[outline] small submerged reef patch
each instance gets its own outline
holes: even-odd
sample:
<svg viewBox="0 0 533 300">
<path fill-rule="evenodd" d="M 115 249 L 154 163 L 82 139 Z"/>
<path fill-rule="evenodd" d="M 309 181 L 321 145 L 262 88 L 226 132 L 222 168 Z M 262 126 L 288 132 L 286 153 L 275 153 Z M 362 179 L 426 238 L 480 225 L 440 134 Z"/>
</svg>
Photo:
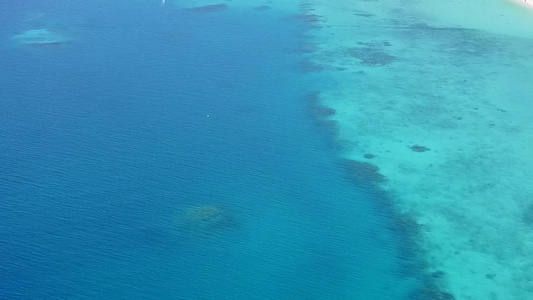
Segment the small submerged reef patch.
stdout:
<svg viewBox="0 0 533 300">
<path fill-rule="evenodd" d="M 314 14 L 296 14 L 292 16 L 293 19 L 307 23 L 318 23 L 322 20 L 321 16 Z"/>
<path fill-rule="evenodd" d="M 254 6 L 254 10 L 259 11 L 266 11 L 271 9 L 271 7 L 267 5 L 263 5 L 255 7 Z"/>
<path fill-rule="evenodd" d="M 375 158 L 375 155 L 370 153 L 366 153 L 368 154 L 364 154 L 363 157 L 366 159 L 371 159 Z"/>
<path fill-rule="evenodd" d="M 214 234 L 224 229 L 233 228 L 235 224 L 235 220 L 226 208 L 220 205 L 214 204 L 205 204 L 201 205 L 197 205 L 186 208 L 178 215 L 178 225 L 182 230 L 186 230 L 193 233 Z"/>
<path fill-rule="evenodd" d="M 224 11 L 228 9 L 228 7 L 227 5 L 222 3 L 223 4 L 218 4 L 210 5 L 195 7 L 187 9 L 188 10 L 194 12 L 202 13 L 206 13 L 219 12 Z"/>
<path fill-rule="evenodd" d="M 305 54 L 314 53 L 318 51 L 318 47 L 317 44 L 310 42 L 303 42 L 299 44 L 294 51 L 296 53 Z"/>
<path fill-rule="evenodd" d="M 324 71 L 323 70 L 325 69 L 324 66 L 318 64 L 312 61 L 306 60 L 302 60 L 298 65 L 298 71 L 305 74 Z"/>
<path fill-rule="evenodd" d="M 531 226 L 533 227 L 533 203 L 532 203 L 528 205 L 523 212 L 522 216 L 522 220 L 526 225 Z"/>
<path fill-rule="evenodd" d="M 397 60 L 397 57 L 389 54 L 376 47 L 370 46 L 366 46 L 358 48 L 351 48 L 346 51 L 347 55 L 357 59 L 361 65 L 373 67 L 383 66 L 391 64 Z"/>
<path fill-rule="evenodd" d="M 431 283 L 427 283 L 429 284 L 424 285 L 412 292 L 409 296 L 408 300 L 455 300 L 455 297 L 451 294 L 440 289 L 435 285 Z"/>
<path fill-rule="evenodd" d="M 353 67 L 367 67 L 374 68 L 387 66 L 397 62 L 399 58 L 391 53 L 394 49 L 393 44 L 386 40 L 378 40 L 365 42 L 361 41 L 354 47 L 342 47 L 335 49 L 325 50 L 319 53 L 315 58 L 315 60 L 323 64 L 325 70 L 332 71 L 343 71 L 353 69 L 352 73 L 365 74 L 363 70 L 355 68 Z"/>
<path fill-rule="evenodd" d="M 418 145 L 414 145 L 410 147 L 411 150 L 415 152 L 423 152 L 430 151 L 431 149 L 427 147 Z"/>
<path fill-rule="evenodd" d="M 386 177 L 379 172 L 379 168 L 372 164 L 349 159 L 340 159 L 338 163 L 343 167 L 349 180 L 354 182 L 359 185 L 363 183 L 380 183 L 385 181 Z"/>
<path fill-rule="evenodd" d="M 338 132 L 338 125 L 336 121 L 330 119 L 328 118 L 336 114 L 336 110 L 323 105 L 321 102 L 320 91 L 314 91 L 308 93 L 303 96 L 303 101 L 305 102 L 308 114 L 311 118 L 313 123 L 322 131 L 330 143 L 332 147 L 337 147 L 339 141 L 337 140 Z"/>
<path fill-rule="evenodd" d="M 320 29 L 324 20 L 324 17 L 313 13 L 311 11 L 309 8 L 302 7 L 302 11 L 304 11 L 304 13 L 300 14 L 295 14 L 291 16 L 290 15 L 290 19 L 298 22 L 305 26 L 308 29 Z"/>
<path fill-rule="evenodd" d="M 304 96 L 305 101 L 306 99 L 309 114 L 314 117 L 321 118 L 329 117 L 335 115 L 336 112 L 335 109 L 327 107 L 321 104 L 320 97 L 320 93 L 319 91 L 315 91 L 309 93 Z"/>
<path fill-rule="evenodd" d="M 359 17 L 370 18 L 368 17 L 373 17 L 374 15 L 374 14 L 363 12 L 357 12 L 352 14 Z"/>
</svg>

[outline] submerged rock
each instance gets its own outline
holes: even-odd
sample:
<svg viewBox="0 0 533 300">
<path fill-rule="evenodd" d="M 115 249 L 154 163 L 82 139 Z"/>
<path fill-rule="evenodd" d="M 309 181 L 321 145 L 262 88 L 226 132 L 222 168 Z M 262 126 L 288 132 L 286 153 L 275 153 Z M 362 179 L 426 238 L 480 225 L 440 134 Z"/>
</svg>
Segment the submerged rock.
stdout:
<svg viewBox="0 0 533 300">
<path fill-rule="evenodd" d="M 367 66 L 373 67 L 382 66 L 388 65 L 394 63 L 398 58 L 383 51 L 378 48 L 370 46 L 365 47 L 357 48 L 352 48 L 347 50 L 347 54 L 352 57 L 358 60 L 360 64 Z"/>
<path fill-rule="evenodd" d="M 254 7 L 255 10 L 259 11 L 263 11 L 270 10 L 271 8 L 270 6 L 266 5 L 262 5 L 260 6 Z"/>
<path fill-rule="evenodd" d="M 217 4 L 201 6 L 189 8 L 190 11 L 202 13 L 215 12 L 219 12 L 224 11 L 228 9 L 228 7 L 227 5 L 222 3 L 223 4 Z"/>
<path fill-rule="evenodd" d="M 424 152 L 432 150 L 424 146 L 416 145 L 414 145 L 410 147 L 411 150 L 415 152 Z"/>
<path fill-rule="evenodd" d="M 210 204 L 204 205 L 196 206 L 186 209 L 180 219 L 180 223 L 187 228 L 195 230 L 210 230 L 218 228 L 226 227 L 232 223 L 232 219 L 226 209 L 216 205 Z"/>
</svg>

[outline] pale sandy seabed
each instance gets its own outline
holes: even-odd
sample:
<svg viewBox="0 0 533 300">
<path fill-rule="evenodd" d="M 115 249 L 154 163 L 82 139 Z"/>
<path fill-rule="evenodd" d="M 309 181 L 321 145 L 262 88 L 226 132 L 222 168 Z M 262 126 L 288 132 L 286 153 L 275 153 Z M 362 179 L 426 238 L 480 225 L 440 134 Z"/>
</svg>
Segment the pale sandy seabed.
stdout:
<svg viewBox="0 0 533 300">
<path fill-rule="evenodd" d="M 533 63 L 529 51 L 533 45 L 533 12 L 508 2 L 487 0 L 481 5 L 464 1 L 357 1 L 311 1 L 307 12 L 321 16 L 322 28 L 313 33 L 319 51 L 310 55 L 310 59 L 325 69 L 319 76 L 330 77 L 321 92 L 323 104 L 335 109 L 336 113 L 331 119 L 337 121 L 340 141 L 346 146 L 346 157 L 375 164 L 388 179 L 382 186 L 397 198 L 400 209 L 412 216 L 422 227 L 421 246 L 432 271 L 443 271 L 442 288 L 452 293 L 456 299 L 533 299 L 533 120 Z M 376 155 L 372 160 L 363 159 L 364 154 Z"/>
</svg>

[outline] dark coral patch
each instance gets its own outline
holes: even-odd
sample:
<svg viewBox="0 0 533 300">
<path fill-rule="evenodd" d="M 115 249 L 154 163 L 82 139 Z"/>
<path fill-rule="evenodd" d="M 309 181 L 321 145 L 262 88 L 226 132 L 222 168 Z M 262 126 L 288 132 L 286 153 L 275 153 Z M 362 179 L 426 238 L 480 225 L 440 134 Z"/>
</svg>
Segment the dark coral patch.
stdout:
<svg viewBox="0 0 533 300">
<path fill-rule="evenodd" d="M 435 278 L 436 279 L 440 279 L 444 278 L 445 274 L 443 271 L 439 270 L 435 271 L 430 273 L 431 277 Z"/>
<path fill-rule="evenodd" d="M 304 98 L 309 104 L 313 104 L 319 103 L 320 100 L 320 96 L 321 92 L 319 91 L 312 91 L 314 92 L 310 92 L 305 95 Z"/>
<path fill-rule="evenodd" d="M 319 131 L 326 137 L 328 142 L 333 148 L 339 147 L 339 140 L 337 139 L 338 133 L 338 125 L 336 121 L 326 118 L 336 113 L 336 111 L 321 104 L 320 95 L 320 91 L 316 91 L 305 94 L 302 98 L 306 103 L 307 111 L 312 121 Z"/>
<path fill-rule="evenodd" d="M 307 73 L 320 72 L 324 70 L 324 67 L 311 61 L 305 60 L 304 60 L 300 62 L 298 66 L 298 70 L 303 73 Z"/>
<path fill-rule="evenodd" d="M 363 157 L 366 159 L 372 159 L 376 156 L 373 154 L 367 153 L 366 155 L 365 153 Z"/>
<path fill-rule="evenodd" d="M 418 236 L 420 232 L 420 224 L 413 218 L 405 214 L 399 214 L 393 219 L 391 219 L 390 226 L 391 230 L 400 235 L 411 236 Z"/>
<path fill-rule="evenodd" d="M 413 300 L 455 300 L 455 297 L 451 294 L 447 292 L 441 290 L 433 284 L 428 284 L 414 291 L 410 294 L 408 299 Z"/>
<path fill-rule="evenodd" d="M 299 44 L 295 51 L 295 52 L 300 53 L 312 53 L 317 51 L 318 49 L 317 45 L 314 43 L 306 42 L 302 42 L 304 43 Z"/>
<path fill-rule="evenodd" d="M 410 147 L 411 150 L 415 152 L 423 152 L 430 151 L 431 149 L 424 146 L 414 145 Z"/>
<path fill-rule="evenodd" d="M 379 172 L 379 168 L 372 164 L 349 159 L 343 159 L 338 162 L 345 169 L 348 179 L 357 183 L 366 182 L 376 182 L 374 183 L 384 182 L 386 178 Z"/>
<path fill-rule="evenodd" d="M 271 7 L 267 5 L 264 5 L 255 7 L 253 8 L 257 11 L 266 11 L 271 9 Z"/>
<path fill-rule="evenodd" d="M 176 220 L 179 230 L 184 233 L 207 237 L 213 236 L 225 231 L 233 230 L 239 226 L 234 217 L 226 207 L 218 203 L 214 204 L 209 204 L 197 205 L 185 208 L 178 216 Z"/>
<path fill-rule="evenodd" d="M 374 43 L 372 42 L 364 42 L 361 41 L 357 42 L 357 45 L 370 47 L 374 46 Z"/>
<path fill-rule="evenodd" d="M 420 226 L 416 221 L 416 220 L 406 213 L 394 213 L 389 216 L 387 226 L 392 233 L 401 238 L 401 242 L 397 243 L 397 254 L 403 263 L 402 269 L 400 270 L 402 275 L 410 277 L 420 275 L 427 266 L 424 260 L 418 259 L 417 254 L 419 251 L 418 237 L 420 233 Z"/>
<path fill-rule="evenodd" d="M 424 22 L 418 22 L 410 25 L 409 27 L 413 29 L 435 29 L 435 27 L 433 27 Z"/>
<path fill-rule="evenodd" d="M 371 17 L 375 15 L 368 13 L 355 13 L 352 15 L 355 15 L 361 17 Z"/>
<path fill-rule="evenodd" d="M 319 15 L 313 14 L 297 14 L 292 16 L 292 19 L 298 20 L 307 23 L 317 23 L 321 21 L 321 17 Z"/>
<path fill-rule="evenodd" d="M 289 19 L 296 21 L 303 25 L 306 30 L 316 29 L 320 29 L 322 26 L 322 22 L 323 18 L 321 16 L 314 14 L 296 14 L 291 16 L 290 15 Z"/>
<path fill-rule="evenodd" d="M 322 118 L 331 116 L 335 114 L 336 113 L 335 109 L 330 108 L 325 106 L 321 104 L 320 97 L 320 93 L 319 91 L 315 91 L 309 93 L 304 96 L 305 101 L 306 100 L 309 113 L 313 116 L 316 117 Z"/>
<path fill-rule="evenodd" d="M 228 8 L 226 4 L 216 4 L 214 5 L 209 5 L 191 8 L 188 10 L 195 12 L 205 13 L 212 12 L 218 12 L 227 10 Z"/>
<path fill-rule="evenodd" d="M 339 129 L 338 123 L 336 121 L 330 120 L 320 120 L 320 130 L 331 142 L 333 146 L 337 146 L 338 142 L 335 138 L 337 136 Z"/>
<path fill-rule="evenodd" d="M 335 109 L 334 109 L 320 105 L 318 105 L 310 108 L 312 114 L 319 117 L 327 117 L 335 115 L 336 112 Z"/>
<path fill-rule="evenodd" d="M 397 59 L 396 57 L 389 54 L 373 47 L 364 47 L 360 48 L 352 48 L 347 51 L 348 55 L 359 60 L 362 65 L 369 66 L 382 66 L 390 64 L 396 61 Z"/>
<path fill-rule="evenodd" d="M 522 217 L 522 221 L 526 224 L 532 226 L 533 226 L 533 203 L 526 207 L 526 208 L 523 212 Z"/>
</svg>

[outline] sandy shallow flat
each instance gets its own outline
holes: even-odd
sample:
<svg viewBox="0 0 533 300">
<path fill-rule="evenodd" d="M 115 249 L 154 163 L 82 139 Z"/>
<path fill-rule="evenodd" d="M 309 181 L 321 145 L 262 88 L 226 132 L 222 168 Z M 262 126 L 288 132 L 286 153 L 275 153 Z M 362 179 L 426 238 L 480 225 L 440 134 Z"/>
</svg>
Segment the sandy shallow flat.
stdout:
<svg viewBox="0 0 533 300">
<path fill-rule="evenodd" d="M 346 0 L 332 5 L 325 1 L 314 1 L 310 12 L 322 16 L 323 28 L 313 34 L 320 50 L 310 55 L 310 59 L 323 66 L 324 85 L 321 91 L 322 102 L 337 111 L 331 119 L 337 121 L 340 141 L 345 147 L 345 157 L 374 163 L 389 180 L 383 185 L 397 200 L 402 210 L 408 213 L 422 226 L 421 249 L 430 265 L 430 271 L 443 271 L 442 288 L 450 292 L 458 299 L 533 299 L 533 223 L 533 117 L 532 96 L 533 61 L 526 50 L 533 45 L 533 26 L 526 29 L 519 25 L 533 22 L 533 15 L 516 10 L 516 4 L 498 3 L 504 26 L 490 25 L 491 19 L 467 20 L 462 24 L 455 14 L 448 18 L 446 9 L 431 12 L 431 3 L 423 5 L 417 2 L 367 2 L 352 4 Z M 465 3 L 445 2 L 450 8 Z M 493 12 L 492 3 L 487 3 L 486 11 Z M 365 154 L 373 154 L 371 161 L 363 158 Z M 444 7 L 441 2 L 432 8 Z M 472 5 L 462 10 L 471 11 Z"/>
</svg>

